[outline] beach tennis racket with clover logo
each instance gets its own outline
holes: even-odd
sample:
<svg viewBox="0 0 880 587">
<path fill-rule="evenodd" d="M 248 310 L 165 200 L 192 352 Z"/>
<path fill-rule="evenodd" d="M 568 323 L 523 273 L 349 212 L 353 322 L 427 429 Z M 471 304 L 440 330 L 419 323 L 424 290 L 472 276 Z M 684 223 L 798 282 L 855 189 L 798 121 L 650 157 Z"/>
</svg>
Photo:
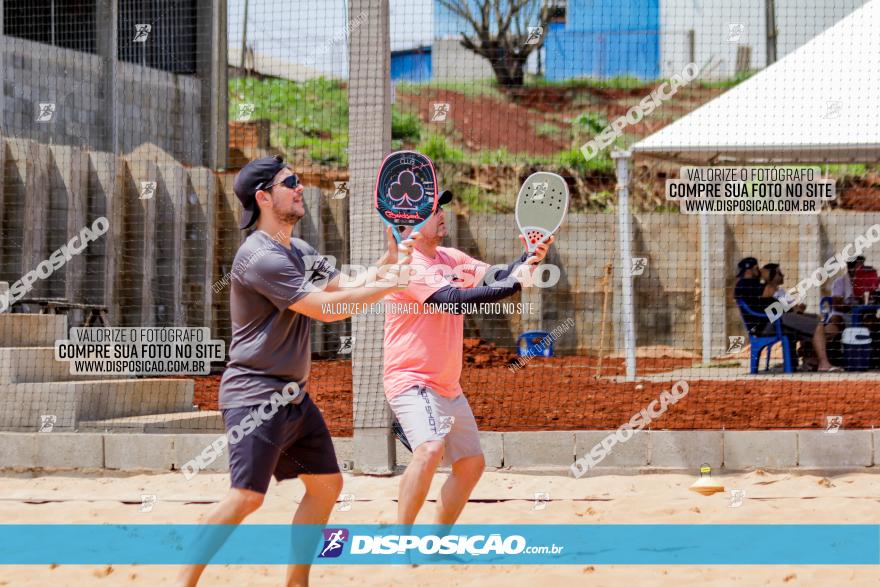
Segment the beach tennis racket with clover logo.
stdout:
<svg viewBox="0 0 880 587">
<path fill-rule="evenodd" d="M 429 158 L 417 152 L 411 151 L 397 151 L 386 156 L 380 167 L 376 183 L 374 198 L 375 207 L 384 223 L 394 228 L 393 232 L 398 243 L 402 242 L 402 233 L 406 227 L 412 227 L 415 232 L 433 215 L 437 207 L 437 181 L 433 164 Z"/>
<path fill-rule="evenodd" d="M 546 172 L 536 172 L 528 177 L 523 184 L 517 197 L 515 212 L 516 221 L 519 229 L 526 239 L 528 253 L 534 253 L 540 243 L 545 242 L 561 225 L 567 213 L 569 205 L 569 189 L 564 179 L 557 174 Z"/>
</svg>

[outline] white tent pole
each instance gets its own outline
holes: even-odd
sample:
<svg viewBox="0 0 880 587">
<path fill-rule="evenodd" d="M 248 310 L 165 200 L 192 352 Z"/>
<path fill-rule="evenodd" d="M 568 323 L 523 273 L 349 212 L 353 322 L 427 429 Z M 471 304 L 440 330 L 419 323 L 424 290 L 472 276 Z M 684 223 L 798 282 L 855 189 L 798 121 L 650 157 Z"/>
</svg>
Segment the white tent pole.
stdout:
<svg viewBox="0 0 880 587">
<path fill-rule="evenodd" d="M 704 365 L 711 363 L 712 347 L 712 311 L 713 307 L 711 297 L 711 273 L 709 219 L 709 215 L 703 212 L 700 216 L 700 299 L 702 334 L 702 360 Z"/>
<path fill-rule="evenodd" d="M 622 320 L 621 327 L 623 328 L 626 372 L 626 381 L 634 381 L 636 376 L 635 332 L 633 328 L 635 324 L 632 279 L 632 267 L 631 216 L 629 206 L 629 175 L 631 156 L 630 151 L 614 151 L 611 156 L 615 161 L 617 180 L 618 204 L 618 247 L 620 254 L 620 261 L 622 285 L 622 301 L 621 306 Z"/>
</svg>

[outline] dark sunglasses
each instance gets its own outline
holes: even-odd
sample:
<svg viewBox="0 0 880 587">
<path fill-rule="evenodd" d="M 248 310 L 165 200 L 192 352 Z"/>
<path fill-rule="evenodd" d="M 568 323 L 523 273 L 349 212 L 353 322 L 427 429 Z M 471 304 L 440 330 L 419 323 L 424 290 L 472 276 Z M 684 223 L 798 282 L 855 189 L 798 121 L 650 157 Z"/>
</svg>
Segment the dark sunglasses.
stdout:
<svg viewBox="0 0 880 587">
<path fill-rule="evenodd" d="M 299 179 L 297 175 L 293 174 L 280 181 L 260 189 L 266 191 L 277 185 L 283 185 L 288 188 L 292 189 L 296 188 L 299 184 Z"/>
</svg>

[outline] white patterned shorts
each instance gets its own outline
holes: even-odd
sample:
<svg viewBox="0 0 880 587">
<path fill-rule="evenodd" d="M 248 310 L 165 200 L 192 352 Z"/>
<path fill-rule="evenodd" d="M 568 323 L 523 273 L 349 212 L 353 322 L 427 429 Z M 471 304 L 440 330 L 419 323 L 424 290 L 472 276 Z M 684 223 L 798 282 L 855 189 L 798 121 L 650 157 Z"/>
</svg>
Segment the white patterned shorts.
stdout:
<svg viewBox="0 0 880 587">
<path fill-rule="evenodd" d="M 445 448 L 442 464 L 450 465 L 463 458 L 482 454 L 478 428 L 471 409 L 463 393 L 452 399 L 441 395 L 423 385 L 417 385 L 390 399 L 389 403 L 413 450 L 426 441 L 441 441 Z"/>
</svg>

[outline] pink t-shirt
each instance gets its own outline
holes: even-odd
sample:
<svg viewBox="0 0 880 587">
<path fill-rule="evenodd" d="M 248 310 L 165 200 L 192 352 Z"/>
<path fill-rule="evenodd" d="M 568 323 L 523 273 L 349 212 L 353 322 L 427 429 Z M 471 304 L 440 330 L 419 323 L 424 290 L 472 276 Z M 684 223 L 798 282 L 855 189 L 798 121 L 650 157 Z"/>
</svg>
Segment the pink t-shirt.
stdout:
<svg viewBox="0 0 880 587">
<path fill-rule="evenodd" d="M 437 291 L 449 285 L 460 288 L 469 288 L 480 284 L 489 265 L 453 248 L 438 247 L 435 258 L 431 259 L 418 251 L 413 252 L 410 283 L 406 289 L 385 298 L 384 361 L 384 384 L 386 397 L 390 399 L 415 385 L 426 385 L 443 396 L 456 397 L 462 392 L 459 380 L 461 376 L 464 315 L 443 313 L 423 303 Z"/>
</svg>

